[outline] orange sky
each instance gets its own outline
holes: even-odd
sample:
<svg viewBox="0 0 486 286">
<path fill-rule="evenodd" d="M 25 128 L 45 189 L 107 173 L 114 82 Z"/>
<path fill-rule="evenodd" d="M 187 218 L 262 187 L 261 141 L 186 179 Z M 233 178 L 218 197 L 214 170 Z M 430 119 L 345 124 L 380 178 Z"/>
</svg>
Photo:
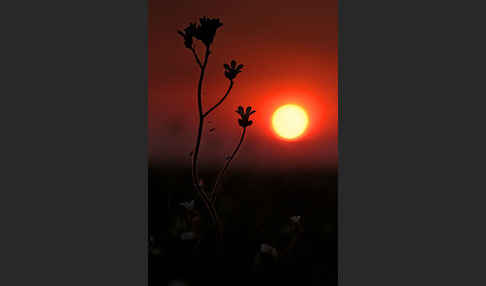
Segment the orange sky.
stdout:
<svg viewBox="0 0 486 286">
<path fill-rule="evenodd" d="M 194 144 L 197 123 L 196 90 L 199 71 L 190 51 L 184 48 L 183 39 L 175 32 L 201 16 L 218 17 L 224 23 L 217 33 L 209 60 L 203 95 L 205 111 L 223 95 L 229 83 L 223 74 L 223 64 L 235 59 L 245 65 L 244 71 L 236 78 L 234 87 L 227 100 L 211 114 L 206 130 L 201 151 L 201 164 L 221 164 L 237 143 L 241 130 L 237 123 L 236 107 L 250 105 L 258 112 L 254 114 L 254 124 L 248 128 L 247 137 L 235 162 L 235 167 L 251 167 L 265 169 L 287 166 L 294 168 L 333 168 L 337 166 L 337 135 L 338 113 L 337 80 L 337 1 L 318 0 L 314 1 L 189 1 L 151 1 L 149 3 L 149 154 L 151 163 L 190 166 L 189 154 Z M 277 107 L 288 103 L 296 103 L 305 108 L 309 115 L 309 128 L 299 141 L 289 142 L 278 139 L 271 129 L 271 114 Z M 213 133 L 208 133 L 208 128 L 216 128 Z"/>
</svg>

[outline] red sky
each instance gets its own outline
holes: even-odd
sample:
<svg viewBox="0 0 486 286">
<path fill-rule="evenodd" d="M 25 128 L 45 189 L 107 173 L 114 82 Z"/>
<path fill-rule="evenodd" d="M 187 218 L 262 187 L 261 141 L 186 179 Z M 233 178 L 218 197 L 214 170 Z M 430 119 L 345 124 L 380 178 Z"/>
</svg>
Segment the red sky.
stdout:
<svg viewBox="0 0 486 286">
<path fill-rule="evenodd" d="M 203 93 L 203 103 L 207 111 L 224 93 L 229 83 L 224 76 L 223 64 L 235 59 L 245 65 L 244 71 L 235 79 L 235 85 L 227 100 L 211 114 L 206 130 L 201 151 L 201 164 L 221 164 L 237 143 L 241 130 L 237 123 L 236 107 L 250 105 L 258 112 L 254 114 L 254 123 L 247 131 L 247 137 L 234 164 L 237 167 L 252 167 L 264 169 L 288 166 L 295 168 L 333 168 L 337 166 L 337 139 L 338 113 L 337 80 L 337 0 L 265 1 L 248 0 L 244 1 L 160 1 L 150 0 L 149 5 L 149 154 L 151 163 L 190 166 L 189 154 L 193 147 L 197 123 L 196 90 L 199 71 L 191 53 L 184 46 L 183 41 L 176 31 L 202 16 L 217 17 L 224 23 L 216 35 L 208 65 Z M 297 103 L 308 111 L 310 121 L 308 130 L 300 140 L 293 142 L 282 141 L 273 134 L 270 122 L 272 113 L 277 107 L 287 103 Z M 208 128 L 217 128 L 210 134 Z"/>
</svg>

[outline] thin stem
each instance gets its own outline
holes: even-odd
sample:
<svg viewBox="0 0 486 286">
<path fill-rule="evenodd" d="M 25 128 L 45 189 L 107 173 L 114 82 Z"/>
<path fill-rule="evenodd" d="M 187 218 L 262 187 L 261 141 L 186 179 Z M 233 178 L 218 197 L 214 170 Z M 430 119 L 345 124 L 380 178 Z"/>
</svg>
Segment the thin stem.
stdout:
<svg viewBox="0 0 486 286">
<path fill-rule="evenodd" d="M 198 107 L 199 121 L 198 133 L 197 134 L 196 145 L 194 149 L 194 153 L 192 159 L 192 172 L 193 182 L 197 190 L 200 191 L 199 184 L 199 177 L 197 167 L 197 163 L 200 146 L 203 128 L 204 124 L 204 120 L 202 108 L 202 82 L 203 82 L 208 59 L 210 52 L 207 48 L 205 56 L 204 63 L 201 68 L 200 78 L 198 83 L 197 98 Z M 202 191 L 201 193 L 205 195 Z"/>
<path fill-rule="evenodd" d="M 209 54 L 210 56 L 210 50 L 206 48 L 206 52 L 204 62 L 201 66 L 201 72 L 199 81 L 198 85 L 197 96 L 198 105 L 199 123 L 197 137 L 196 141 L 196 145 L 194 149 L 194 153 L 192 159 L 192 172 L 193 184 L 196 190 L 201 197 L 204 203 L 208 210 L 214 224 L 216 225 L 221 239 L 221 225 L 216 211 L 212 204 L 211 205 L 210 199 L 206 193 L 200 188 L 199 181 L 200 181 L 197 166 L 199 151 L 201 142 L 202 134 L 204 123 L 204 118 L 202 108 L 202 83 L 204 79 L 205 70 L 207 65 Z"/>
<path fill-rule="evenodd" d="M 300 236 L 300 233 L 295 233 L 295 234 L 291 239 L 287 248 L 282 251 L 281 256 L 285 257 L 286 256 L 288 255 L 295 246 Z"/>
<path fill-rule="evenodd" d="M 195 58 L 195 59 L 201 69 L 203 66 L 204 65 L 202 65 L 200 60 L 194 48 L 191 48 L 191 50 Z"/>
<path fill-rule="evenodd" d="M 220 184 L 222 180 L 224 174 L 228 168 L 231 162 L 240 148 L 245 136 L 246 132 L 246 127 L 244 127 L 241 136 L 240 140 L 238 144 L 232 154 L 226 162 L 225 166 L 224 167 L 220 172 L 217 177 L 212 194 L 211 199 L 211 203 L 214 205 L 216 198 L 218 187 Z"/>
<path fill-rule="evenodd" d="M 230 92 L 232 88 L 234 83 L 233 80 L 230 80 L 230 84 L 224 96 L 212 107 L 205 113 L 202 115 L 205 117 L 207 116 L 216 108 L 224 101 Z"/>
<path fill-rule="evenodd" d="M 202 116 L 202 83 L 204 79 L 205 70 L 207 65 L 208 58 L 210 53 L 209 50 L 206 50 L 206 54 L 205 56 L 204 63 L 201 68 L 200 78 L 198 84 L 197 96 L 198 108 L 199 120 L 199 124 L 196 142 L 196 145 L 194 149 L 194 153 L 192 159 L 192 171 L 193 183 L 196 189 L 204 200 L 207 198 L 206 194 L 200 189 L 199 182 L 199 176 L 197 168 L 197 163 L 201 140 L 202 136 L 202 132 L 204 124 L 204 119 Z"/>
<path fill-rule="evenodd" d="M 200 188 L 199 181 L 199 177 L 197 169 L 197 161 L 202 134 L 203 126 L 203 119 L 201 115 L 199 123 L 200 122 L 198 130 L 198 134 L 193 159 L 192 170 L 193 184 L 196 190 L 201 197 L 204 203 L 208 210 L 213 222 L 219 229 L 220 225 L 219 219 L 216 212 L 214 208 L 211 204 L 210 199 L 206 193 Z"/>
</svg>

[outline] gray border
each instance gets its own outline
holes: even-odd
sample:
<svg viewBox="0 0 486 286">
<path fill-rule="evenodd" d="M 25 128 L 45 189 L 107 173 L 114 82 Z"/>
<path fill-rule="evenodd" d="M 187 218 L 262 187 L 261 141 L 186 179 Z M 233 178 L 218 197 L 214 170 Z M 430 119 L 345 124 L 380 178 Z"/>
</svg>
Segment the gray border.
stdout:
<svg viewBox="0 0 486 286">
<path fill-rule="evenodd" d="M 10 31 L 2 34 L 3 68 L 9 72 L 2 83 L 3 146 L 1 187 L 2 265 L 1 285 L 146 285 L 146 169 L 147 47 L 146 40 L 147 6 L 145 1 L 88 1 L 72 2 L 24 1 L 2 10 Z M 423 1 L 401 3 L 340 0 L 340 83 L 346 82 L 346 94 L 340 89 L 340 247 L 341 285 L 485 285 L 482 263 L 485 236 L 481 233 L 484 218 L 483 177 L 484 139 L 479 137 L 483 132 L 483 105 L 475 100 L 483 98 L 484 88 L 481 81 L 473 82 L 483 71 L 473 69 L 482 58 L 484 47 L 478 42 L 484 26 L 481 8 L 452 6 L 443 1 L 438 7 Z"/>
<path fill-rule="evenodd" d="M 147 173 L 147 5 L 145 1 L 9 1 L 10 7 L 3 7 L 2 19 L 6 29 L 2 34 L 2 65 L 3 71 L 2 92 L 2 143 L 1 216 L 1 265 L 0 285 L 147 285 L 146 217 Z"/>
<path fill-rule="evenodd" d="M 484 72 L 484 47 L 483 38 L 485 22 L 481 7 L 471 7 L 471 2 L 399 1 L 377 1 L 341 0 L 339 36 L 340 78 L 339 196 L 340 214 L 340 286 L 361 285 L 485 285 L 484 264 L 484 189 L 484 134 L 484 80 L 480 79 Z"/>
</svg>

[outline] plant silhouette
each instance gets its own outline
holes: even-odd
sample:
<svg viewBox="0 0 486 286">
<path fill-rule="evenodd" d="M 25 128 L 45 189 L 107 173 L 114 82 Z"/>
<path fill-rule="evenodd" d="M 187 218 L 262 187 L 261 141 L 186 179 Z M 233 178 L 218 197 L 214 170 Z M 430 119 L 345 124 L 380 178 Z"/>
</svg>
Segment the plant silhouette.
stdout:
<svg viewBox="0 0 486 286">
<path fill-rule="evenodd" d="M 212 222 L 216 228 L 219 240 L 223 240 L 223 226 L 215 206 L 219 186 L 224 175 L 236 154 L 240 148 L 245 137 L 247 127 L 253 123 L 249 118 L 255 112 L 249 105 L 244 113 L 243 106 L 239 106 L 236 112 L 241 116 L 238 122 L 242 129 L 241 137 L 236 147 L 231 155 L 227 159 L 223 168 L 219 173 L 213 188 L 208 193 L 204 190 L 199 176 L 198 161 L 205 120 L 216 109 L 222 104 L 229 95 L 234 85 L 234 81 L 239 73 L 241 73 L 244 65 L 240 64 L 233 60 L 228 64 L 224 64 L 224 75 L 229 81 L 229 85 L 224 95 L 212 106 L 205 111 L 203 107 L 203 100 L 202 87 L 205 77 L 205 73 L 211 53 L 211 48 L 218 29 L 223 25 L 218 18 L 203 17 L 199 19 L 199 24 L 191 23 L 182 31 L 177 31 L 183 38 L 185 48 L 189 49 L 193 55 L 196 62 L 200 69 L 200 74 L 197 86 L 197 109 L 199 122 L 197 132 L 195 146 L 191 153 L 192 159 L 192 175 L 193 187 L 203 202 L 208 211 Z M 205 51 L 202 61 L 196 51 L 195 45 L 199 41 L 204 45 Z M 216 130 L 212 128 L 208 132 Z"/>
<path fill-rule="evenodd" d="M 203 134 L 209 135 L 218 131 L 208 118 L 229 98 L 239 74 L 245 71 L 245 66 L 235 60 L 221 64 L 222 74 L 228 81 L 228 86 L 225 92 L 213 105 L 207 106 L 203 105 L 205 97 L 202 91 L 206 71 L 217 31 L 223 25 L 219 19 L 204 17 L 197 23 L 191 23 L 177 33 L 182 37 L 184 46 L 190 51 L 200 73 L 196 90 L 198 127 L 193 148 L 188 155 L 191 159 L 191 177 L 193 188 L 197 195 L 198 199 L 191 198 L 178 204 L 168 232 L 174 243 L 167 251 L 177 262 L 182 271 L 187 273 L 186 279 L 202 279 L 215 285 L 227 285 L 224 276 L 233 276 L 233 273 L 247 273 L 253 281 L 272 285 L 277 271 L 285 271 L 294 262 L 303 231 L 301 215 L 294 215 L 285 220 L 285 232 L 268 235 L 274 228 L 260 232 L 258 225 L 253 231 L 239 229 L 240 223 L 234 221 L 230 214 L 226 219 L 232 224 L 225 230 L 217 208 L 218 198 L 223 190 L 221 186 L 225 175 L 236 157 L 248 134 L 248 130 L 254 124 L 253 115 L 256 111 L 250 106 L 237 106 L 235 110 L 234 124 L 238 124 L 241 131 L 239 139 L 230 154 L 225 154 L 225 160 L 212 185 L 200 178 L 199 161 Z M 154 256 L 162 252 L 157 240 L 153 239 L 150 245 Z M 231 208 L 231 200 L 225 197 L 221 199 L 221 212 Z M 198 55 L 196 44 L 201 44 L 204 52 L 203 58 Z M 198 208 L 199 198 L 207 209 L 207 213 Z M 254 237 L 238 237 L 245 232 L 253 232 Z M 259 222 L 269 219 L 263 216 L 254 218 Z M 241 269 L 231 269 L 236 260 Z M 243 190 L 247 186 L 232 185 L 239 190 Z M 251 226 L 251 216 L 244 223 Z M 219 258 L 209 263 L 214 254 Z M 248 214 L 253 215 L 254 211 L 248 207 Z M 205 219 L 208 213 L 209 220 Z"/>
</svg>

